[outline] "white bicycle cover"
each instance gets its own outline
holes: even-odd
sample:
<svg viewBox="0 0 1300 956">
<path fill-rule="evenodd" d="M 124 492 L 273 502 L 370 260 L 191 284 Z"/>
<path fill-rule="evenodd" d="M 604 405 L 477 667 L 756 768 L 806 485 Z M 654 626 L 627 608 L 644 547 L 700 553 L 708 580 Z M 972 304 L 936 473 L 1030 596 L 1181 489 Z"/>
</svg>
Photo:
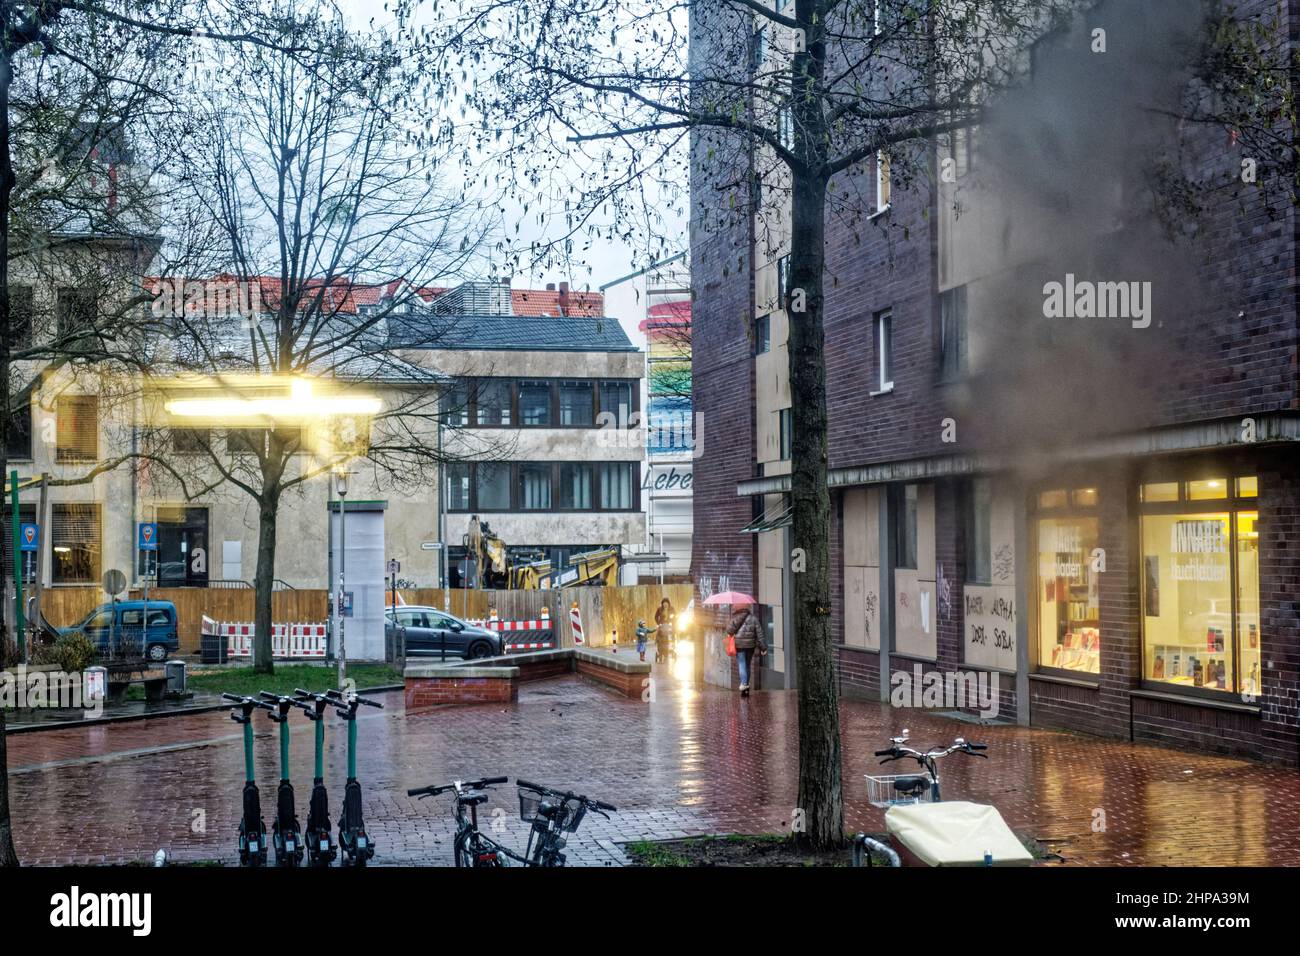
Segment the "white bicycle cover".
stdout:
<svg viewBox="0 0 1300 956">
<path fill-rule="evenodd" d="M 930 866 L 985 866 L 987 853 L 995 866 L 1026 865 L 1032 862 L 1032 856 L 1006 824 L 995 807 L 959 801 L 934 803 L 901 804 L 888 808 L 885 817 L 888 832 L 895 841 Z"/>
</svg>

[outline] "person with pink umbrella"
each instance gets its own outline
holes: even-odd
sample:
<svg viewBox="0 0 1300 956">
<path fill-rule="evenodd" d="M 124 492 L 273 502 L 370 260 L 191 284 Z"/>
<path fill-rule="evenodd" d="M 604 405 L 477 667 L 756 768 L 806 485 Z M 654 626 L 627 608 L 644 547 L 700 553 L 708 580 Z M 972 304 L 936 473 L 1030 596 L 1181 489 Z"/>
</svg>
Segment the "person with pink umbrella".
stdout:
<svg viewBox="0 0 1300 956">
<path fill-rule="evenodd" d="M 755 650 L 761 656 L 765 656 L 767 652 L 760 622 L 754 608 L 757 599 L 744 593 L 728 591 L 710 597 L 703 602 L 707 605 L 729 605 L 735 608 L 726 629 L 726 635 L 733 643 L 739 671 L 740 683 L 739 689 L 742 697 L 750 696 L 750 674 Z"/>
</svg>

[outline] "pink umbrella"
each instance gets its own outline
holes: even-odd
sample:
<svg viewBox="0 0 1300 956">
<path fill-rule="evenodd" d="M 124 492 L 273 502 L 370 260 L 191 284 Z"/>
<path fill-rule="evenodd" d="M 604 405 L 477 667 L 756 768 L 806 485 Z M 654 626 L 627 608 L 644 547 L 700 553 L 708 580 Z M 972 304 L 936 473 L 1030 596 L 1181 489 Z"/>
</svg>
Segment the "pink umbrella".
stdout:
<svg viewBox="0 0 1300 956">
<path fill-rule="evenodd" d="M 752 596 L 741 592 L 727 591 L 712 595 L 703 601 L 704 605 L 755 605 L 759 602 Z"/>
</svg>

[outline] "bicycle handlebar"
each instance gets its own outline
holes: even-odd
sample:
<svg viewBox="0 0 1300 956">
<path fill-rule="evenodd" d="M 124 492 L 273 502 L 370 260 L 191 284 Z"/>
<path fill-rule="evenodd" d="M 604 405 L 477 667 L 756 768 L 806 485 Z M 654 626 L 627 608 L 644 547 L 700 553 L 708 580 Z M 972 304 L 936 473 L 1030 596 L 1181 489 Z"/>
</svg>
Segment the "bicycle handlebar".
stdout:
<svg viewBox="0 0 1300 956">
<path fill-rule="evenodd" d="M 572 792 L 561 792 L 548 787 L 520 779 L 516 779 L 516 785 L 537 792 L 567 800 L 579 800 L 591 808 L 613 812 L 617 812 L 617 808 L 613 805 Z"/>
<path fill-rule="evenodd" d="M 430 786 L 408 789 L 407 795 L 423 797 L 428 796 L 435 796 L 455 789 L 459 786 L 464 789 L 475 790 L 483 789 L 492 785 L 508 783 L 508 777 L 502 776 L 469 781 L 455 781 L 449 784 L 438 786 Z"/>
</svg>

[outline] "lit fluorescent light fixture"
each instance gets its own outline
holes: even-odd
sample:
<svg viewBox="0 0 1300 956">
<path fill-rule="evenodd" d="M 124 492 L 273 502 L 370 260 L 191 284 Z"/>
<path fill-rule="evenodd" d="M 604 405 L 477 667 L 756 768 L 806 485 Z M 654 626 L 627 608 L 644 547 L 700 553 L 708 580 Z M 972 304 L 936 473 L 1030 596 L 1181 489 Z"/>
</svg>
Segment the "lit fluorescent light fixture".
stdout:
<svg viewBox="0 0 1300 956">
<path fill-rule="evenodd" d="M 339 395 L 335 396 L 315 395 L 310 381 L 296 380 L 290 384 L 289 395 L 284 397 L 177 399 L 165 403 L 165 410 L 172 416 L 218 419 L 267 418 L 278 420 L 293 419 L 316 419 L 337 416 L 374 415 L 383 407 L 379 397 L 360 395 Z"/>
</svg>

